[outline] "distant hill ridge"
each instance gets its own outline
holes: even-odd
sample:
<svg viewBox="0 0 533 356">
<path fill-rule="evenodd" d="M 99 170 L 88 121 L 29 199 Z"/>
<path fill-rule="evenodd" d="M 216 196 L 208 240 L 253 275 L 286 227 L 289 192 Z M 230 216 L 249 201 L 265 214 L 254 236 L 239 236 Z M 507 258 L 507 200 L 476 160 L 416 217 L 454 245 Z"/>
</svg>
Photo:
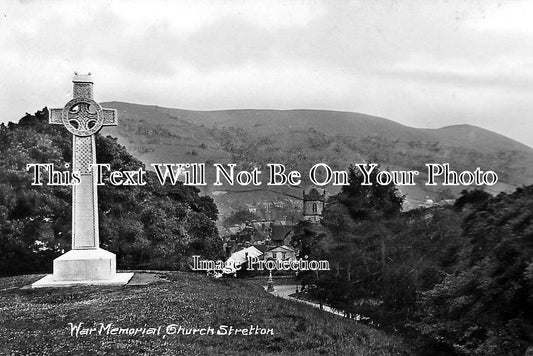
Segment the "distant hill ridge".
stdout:
<svg viewBox="0 0 533 356">
<path fill-rule="evenodd" d="M 105 102 L 103 106 L 117 109 L 119 113 L 119 126 L 105 129 L 103 133 L 115 136 L 145 163 L 160 162 L 234 162 L 244 166 L 263 165 L 269 162 L 285 163 L 289 169 L 297 169 L 304 172 L 314 163 L 325 162 L 337 169 L 345 169 L 354 161 L 370 160 L 395 169 L 425 169 L 424 164 L 431 162 L 448 162 L 457 170 L 473 170 L 478 166 L 485 170 L 495 170 L 500 177 L 500 184 L 489 189 L 493 193 L 533 183 L 533 149 L 512 139 L 479 127 L 468 125 L 456 125 L 433 129 L 409 127 L 385 118 L 350 112 L 302 109 L 288 110 L 245 109 L 233 110 L 196 111 L 120 102 Z M 404 188 L 410 198 L 423 200 L 427 197 L 437 198 L 435 189 L 422 186 Z M 450 187 L 453 196 L 457 194 L 460 188 Z"/>
<path fill-rule="evenodd" d="M 463 145 L 488 145 L 480 149 L 491 148 L 524 151 L 533 153 L 533 148 L 505 136 L 480 127 L 466 124 L 447 126 L 435 129 L 419 128 L 410 127 L 385 118 L 352 112 L 324 110 L 298 109 L 283 110 L 263 109 L 239 109 L 204 111 L 196 111 L 120 102 L 106 102 L 106 106 L 124 110 L 131 115 L 170 115 L 175 116 L 192 124 L 211 126 L 237 126 L 244 129 L 253 128 L 262 134 L 281 132 L 288 128 L 293 130 L 312 127 L 326 134 L 333 135 L 343 135 L 348 133 L 356 136 L 386 134 L 399 138 L 416 140 L 421 139 L 449 140 L 455 143 L 460 140 L 469 140 Z"/>
</svg>

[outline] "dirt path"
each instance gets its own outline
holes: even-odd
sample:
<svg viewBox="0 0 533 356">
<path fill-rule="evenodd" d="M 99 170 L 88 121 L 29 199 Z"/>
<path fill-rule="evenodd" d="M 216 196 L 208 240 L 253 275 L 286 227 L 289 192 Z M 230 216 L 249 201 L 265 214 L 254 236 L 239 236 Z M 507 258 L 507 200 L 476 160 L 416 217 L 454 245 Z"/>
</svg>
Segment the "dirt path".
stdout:
<svg viewBox="0 0 533 356">
<path fill-rule="evenodd" d="M 299 291 L 302 286 L 294 285 L 280 285 L 278 286 L 274 286 L 274 290 L 271 294 L 282 298 L 295 301 L 315 307 L 327 312 L 333 314 L 340 316 L 345 317 L 345 314 L 327 305 L 323 304 L 321 308 L 320 304 L 292 297 L 290 295 L 296 293 L 297 286 Z M 369 318 L 357 314 L 352 318 L 357 321 L 363 320 L 367 320 Z M 268 287 L 264 286 L 265 290 Z"/>
</svg>

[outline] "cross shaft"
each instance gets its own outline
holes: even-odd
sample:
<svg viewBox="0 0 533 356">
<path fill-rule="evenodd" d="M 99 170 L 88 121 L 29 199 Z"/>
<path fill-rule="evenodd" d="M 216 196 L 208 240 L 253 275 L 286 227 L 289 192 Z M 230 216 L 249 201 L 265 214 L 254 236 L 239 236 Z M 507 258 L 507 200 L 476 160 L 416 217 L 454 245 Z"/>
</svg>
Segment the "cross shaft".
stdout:
<svg viewBox="0 0 533 356">
<path fill-rule="evenodd" d="M 93 100 L 93 82 L 90 75 L 75 75 L 73 82 L 73 98 L 61 109 L 51 109 L 49 115 L 49 123 L 54 124 L 63 124 L 73 135 L 73 171 L 80 172 L 80 183 L 73 186 L 72 227 L 72 249 L 98 249 L 99 243 L 98 208 L 96 180 L 95 173 L 91 167 L 96 163 L 95 134 L 104 126 L 117 125 L 117 115 L 116 110 L 103 108 Z"/>
</svg>

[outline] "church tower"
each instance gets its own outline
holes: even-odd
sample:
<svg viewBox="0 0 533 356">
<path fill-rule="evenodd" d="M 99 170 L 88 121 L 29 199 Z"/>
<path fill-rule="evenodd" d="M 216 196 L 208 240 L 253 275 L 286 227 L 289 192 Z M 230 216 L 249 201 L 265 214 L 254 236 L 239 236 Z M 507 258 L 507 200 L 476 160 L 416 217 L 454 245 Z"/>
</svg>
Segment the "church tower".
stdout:
<svg viewBox="0 0 533 356">
<path fill-rule="evenodd" d="M 326 194 L 324 189 L 318 188 L 313 186 L 303 191 L 303 212 L 304 220 L 310 221 L 314 223 L 317 223 L 321 221 L 324 208 L 325 204 L 325 198 Z"/>
</svg>

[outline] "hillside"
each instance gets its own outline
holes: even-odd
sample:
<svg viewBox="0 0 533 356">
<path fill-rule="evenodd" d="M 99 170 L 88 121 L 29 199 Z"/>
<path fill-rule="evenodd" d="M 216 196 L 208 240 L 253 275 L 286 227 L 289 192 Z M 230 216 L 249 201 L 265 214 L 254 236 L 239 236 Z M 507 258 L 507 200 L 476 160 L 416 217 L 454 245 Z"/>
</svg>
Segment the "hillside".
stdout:
<svg viewBox="0 0 533 356">
<path fill-rule="evenodd" d="M 40 278 L 36 275 L 0 278 L 0 309 L 2 313 L 0 328 L 0 354 L 79 355 L 83 354 L 166 355 L 249 355 L 252 349 L 256 355 L 317 355 L 321 354 L 360 355 L 409 355 L 401 340 L 343 318 L 323 312 L 312 307 L 274 297 L 258 286 L 249 282 L 233 279 L 214 280 L 200 274 L 170 272 L 159 274 L 161 280 L 146 286 L 147 275 L 139 272 L 126 287 L 83 287 L 39 290 L 18 288 Z M 87 335 L 71 336 L 71 329 L 68 323 L 81 323 L 88 327 L 96 327 L 102 323 L 124 328 L 163 327 L 163 332 L 170 323 L 187 328 L 216 328 L 220 325 L 248 328 L 252 325 L 267 329 L 272 327 L 274 335 L 163 335 L 99 335 Z"/>
<path fill-rule="evenodd" d="M 117 102 L 107 102 L 103 106 L 118 109 L 120 121 L 119 127 L 107 128 L 104 133 L 114 135 L 134 154 L 146 163 L 159 162 L 235 162 L 244 167 L 261 166 L 268 162 L 283 163 L 289 168 L 305 172 L 316 162 L 325 162 L 336 169 L 346 169 L 350 163 L 370 160 L 392 169 L 415 169 L 425 172 L 425 163 L 436 162 L 440 163 L 449 162 L 456 171 L 481 169 L 497 171 L 501 182 L 488 190 L 493 193 L 512 190 L 514 187 L 533 183 L 533 149 L 499 134 L 478 127 L 466 125 L 451 126 L 438 129 L 421 129 L 405 126 L 387 119 L 356 113 L 314 110 L 248 110 L 192 111 Z M 414 187 L 405 187 L 401 189 L 415 205 L 429 196 L 435 200 L 456 196 L 463 187 L 447 189 L 440 187 L 428 188 L 420 184 Z M 296 188 L 292 194 L 300 194 L 301 190 Z M 331 193 L 335 193 L 335 188 L 328 188 Z M 420 182 L 426 178 L 421 175 Z"/>
</svg>

